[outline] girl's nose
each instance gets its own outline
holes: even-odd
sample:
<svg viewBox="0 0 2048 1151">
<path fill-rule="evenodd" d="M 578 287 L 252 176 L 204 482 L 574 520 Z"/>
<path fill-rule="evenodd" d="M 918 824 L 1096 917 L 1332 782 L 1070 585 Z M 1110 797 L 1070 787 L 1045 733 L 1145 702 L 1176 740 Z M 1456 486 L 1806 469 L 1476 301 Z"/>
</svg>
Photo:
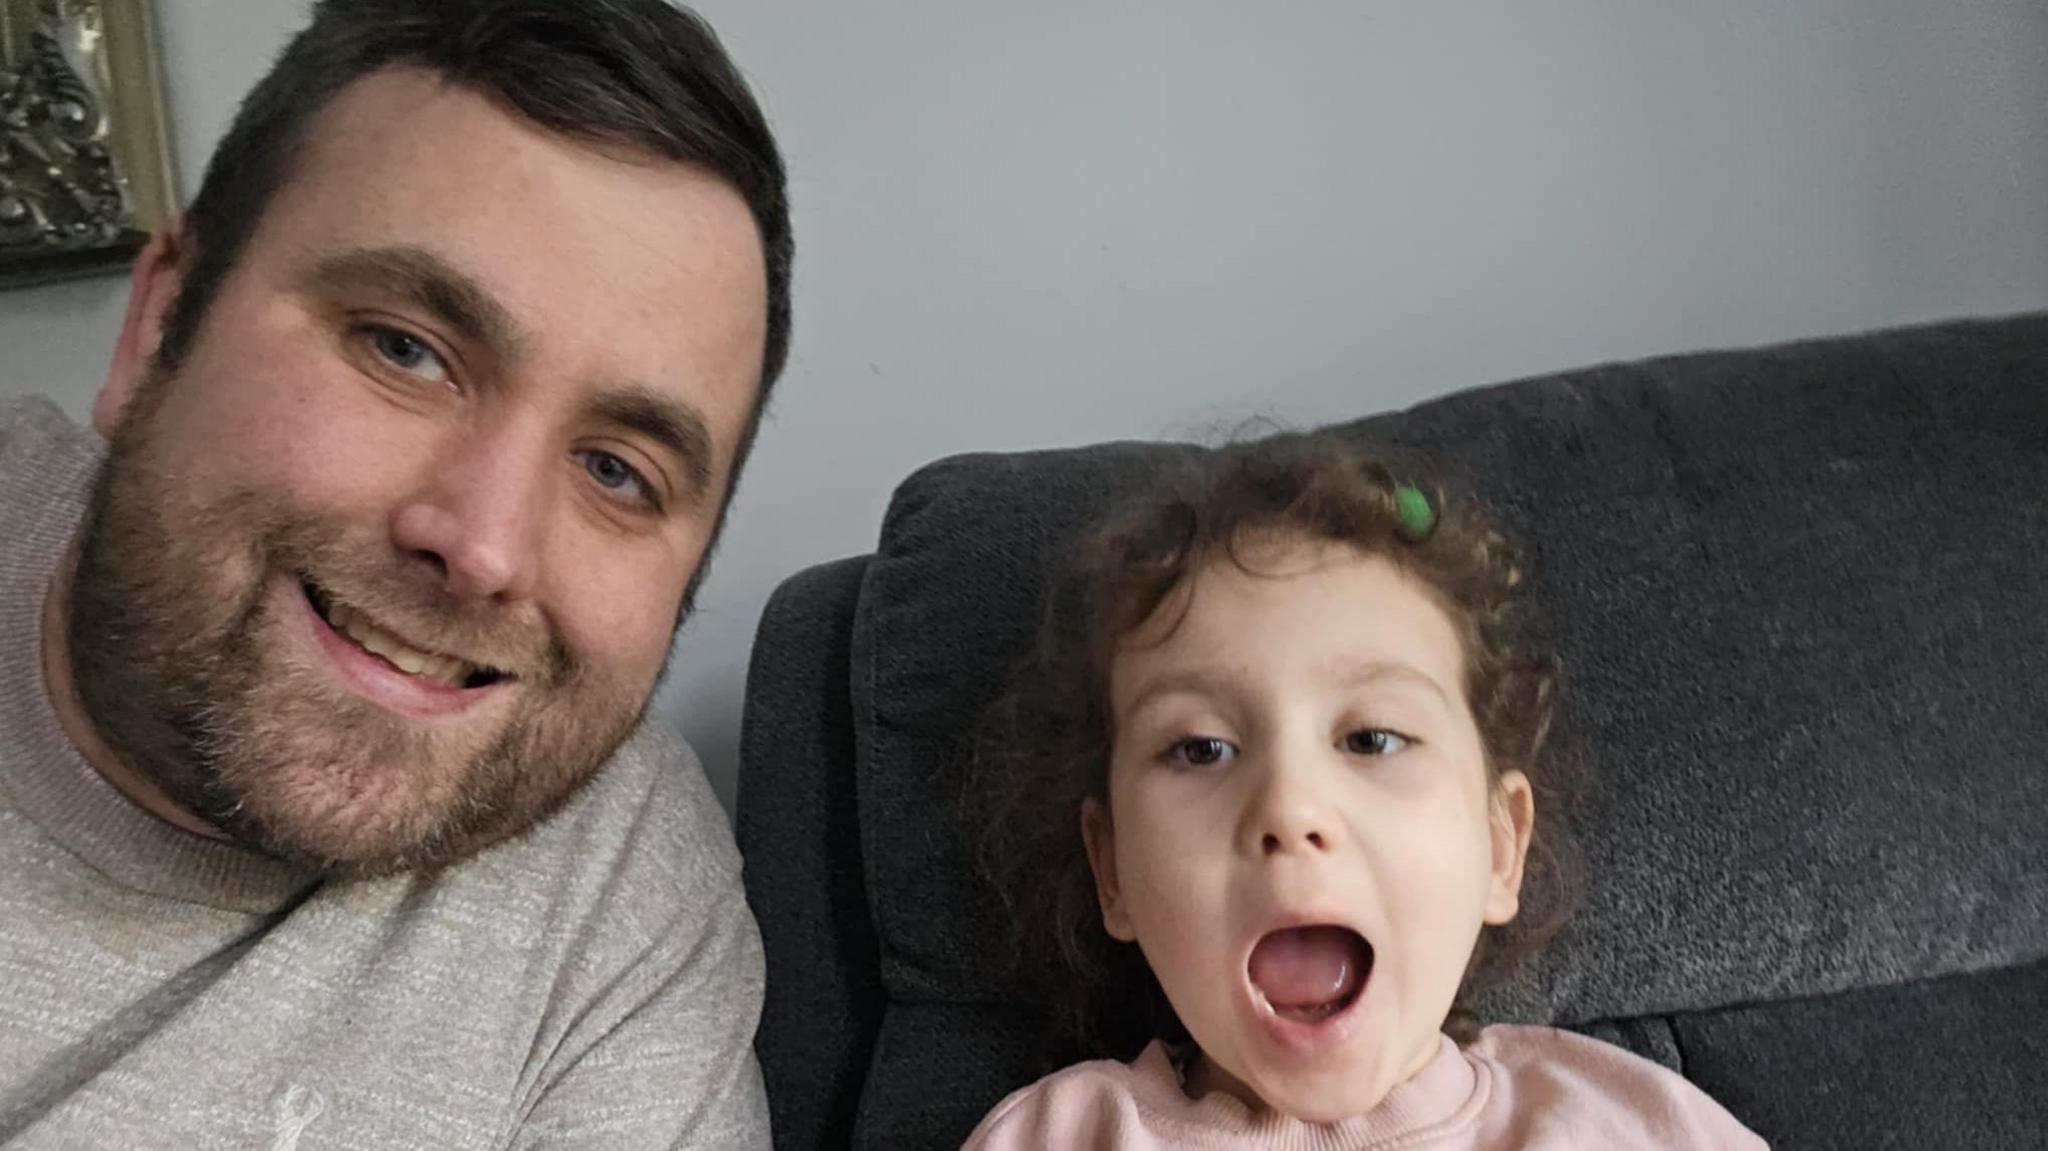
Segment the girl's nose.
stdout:
<svg viewBox="0 0 2048 1151">
<path fill-rule="evenodd" d="M 1337 848 L 1340 829 L 1322 788 L 1317 786 L 1317 769 L 1297 756 L 1293 763 L 1271 764 L 1262 772 L 1258 789 L 1247 804 L 1240 832 L 1241 848 L 1252 856 L 1266 858 L 1290 854 L 1323 854 Z"/>
</svg>

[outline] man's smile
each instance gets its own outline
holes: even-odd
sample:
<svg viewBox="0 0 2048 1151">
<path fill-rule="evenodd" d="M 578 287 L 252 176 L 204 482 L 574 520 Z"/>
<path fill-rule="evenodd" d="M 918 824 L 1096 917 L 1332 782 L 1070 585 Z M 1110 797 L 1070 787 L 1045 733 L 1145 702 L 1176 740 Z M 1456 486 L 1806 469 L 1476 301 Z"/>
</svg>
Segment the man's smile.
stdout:
<svg viewBox="0 0 2048 1151">
<path fill-rule="evenodd" d="M 436 680 L 452 688 L 481 688 L 511 676 L 494 668 L 452 654 L 436 652 L 409 642 L 394 630 L 380 625 L 365 611 L 338 600 L 314 582 L 301 579 L 301 587 L 309 603 L 331 629 L 344 635 L 359 647 L 380 658 L 406 674 Z"/>
<path fill-rule="evenodd" d="M 330 598 L 313 584 L 298 582 L 298 616 L 306 621 L 315 640 L 343 682 L 354 693 L 390 711 L 415 719 L 443 718 L 465 712 L 516 683 L 515 677 L 461 658 L 420 648 L 371 620 L 366 613 Z"/>
</svg>

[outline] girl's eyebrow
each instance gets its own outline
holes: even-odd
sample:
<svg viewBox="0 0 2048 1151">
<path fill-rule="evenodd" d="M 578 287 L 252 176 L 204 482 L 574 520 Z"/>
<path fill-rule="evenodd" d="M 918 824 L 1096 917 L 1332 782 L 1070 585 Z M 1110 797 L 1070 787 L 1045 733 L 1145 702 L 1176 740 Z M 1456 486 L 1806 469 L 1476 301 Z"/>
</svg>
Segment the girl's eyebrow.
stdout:
<svg viewBox="0 0 2048 1151">
<path fill-rule="evenodd" d="M 1396 660 L 1370 660 L 1356 661 L 1346 660 L 1334 663 L 1329 674 L 1334 681 L 1352 684 L 1363 684 L 1383 681 L 1392 685 L 1405 685 L 1420 688 L 1448 707 L 1451 696 L 1434 678 L 1413 665 Z"/>
<path fill-rule="evenodd" d="M 1170 668 L 1140 683 L 1125 710 L 1134 714 L 1158 698 L 1171 695 L 1210 695 L 1227 694 L 1240 684 L 1241 677 L 1228 671 L 1208 666 Z"/>
<path fill-rule="evenodd" d="M 1213 696 L 1232 694 L 1242 687 L 1243 675 L 1228 669 L 1204 665 L 1172 668 L 1141 682 L 1123 711 L 1133 715 L 1160 697 L 1175 695 Z M 1398 660 L 1343 660 L 1332 662 L 1325 670 L 1326 681 L 1350 686 L 1365 686 L 1383 683 L 1393 687 L 1404 687 L 1424 693 L 1445 708 L 1451 706 L 1451 696 L 1436 680 L 1415 666 Z"/>
</svg>

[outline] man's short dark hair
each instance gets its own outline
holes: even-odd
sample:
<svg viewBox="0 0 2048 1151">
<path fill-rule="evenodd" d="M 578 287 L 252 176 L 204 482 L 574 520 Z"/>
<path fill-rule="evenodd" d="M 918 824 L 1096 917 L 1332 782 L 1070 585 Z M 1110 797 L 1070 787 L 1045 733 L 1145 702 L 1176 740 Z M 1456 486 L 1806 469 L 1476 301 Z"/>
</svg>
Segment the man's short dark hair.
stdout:
<svg viewBox="0 0 2048 1151">
<path fill-rule="evenodd" d="M 346 86 L 384 68 L 422 67 L 508 106 L 536 125 L 569 138 L 636 150 L 707 171 L 732 186 L 747 203 L 761 236 L 767 281 L 767 323 L 759 393 L 737 448 L 734 468 L 745 458 L 770 391 L 787 358 L 790 323 L 789 285 L 793 250 L 784 167 L 768 124 L 743 79 L 709 27 L 698 17 L 663 0 L 320 0 L 311 21 L 247 97 L 215 153 L 186 218 L 186 238 L 194 243 L 181 292 L 167 317 L 159 355 L 162 366 L 174 370 L 188 351 L 208 308 L 302 152 L 309 122 Z"/>
</svg>

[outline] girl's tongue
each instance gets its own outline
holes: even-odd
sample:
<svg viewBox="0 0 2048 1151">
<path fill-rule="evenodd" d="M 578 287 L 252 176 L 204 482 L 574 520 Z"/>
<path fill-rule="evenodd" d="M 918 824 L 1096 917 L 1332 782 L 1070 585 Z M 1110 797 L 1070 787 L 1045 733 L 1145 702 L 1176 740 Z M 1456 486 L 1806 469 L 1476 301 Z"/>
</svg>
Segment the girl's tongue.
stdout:
<svg viewBox="0 0 2048 1151">
<path fill-rule="evenodd" d="M 1275 931 L 1263 937 L 1252 951 L 1247 968 L 1251 980 L 1279 1016 L 1302 1022 L 1315 1022 L 1334 1014 L 1353 1001 L 1371 965 L 1371 947 L 1358 933 L 1338 926 L 1324 925 Z"/>
</svg>

